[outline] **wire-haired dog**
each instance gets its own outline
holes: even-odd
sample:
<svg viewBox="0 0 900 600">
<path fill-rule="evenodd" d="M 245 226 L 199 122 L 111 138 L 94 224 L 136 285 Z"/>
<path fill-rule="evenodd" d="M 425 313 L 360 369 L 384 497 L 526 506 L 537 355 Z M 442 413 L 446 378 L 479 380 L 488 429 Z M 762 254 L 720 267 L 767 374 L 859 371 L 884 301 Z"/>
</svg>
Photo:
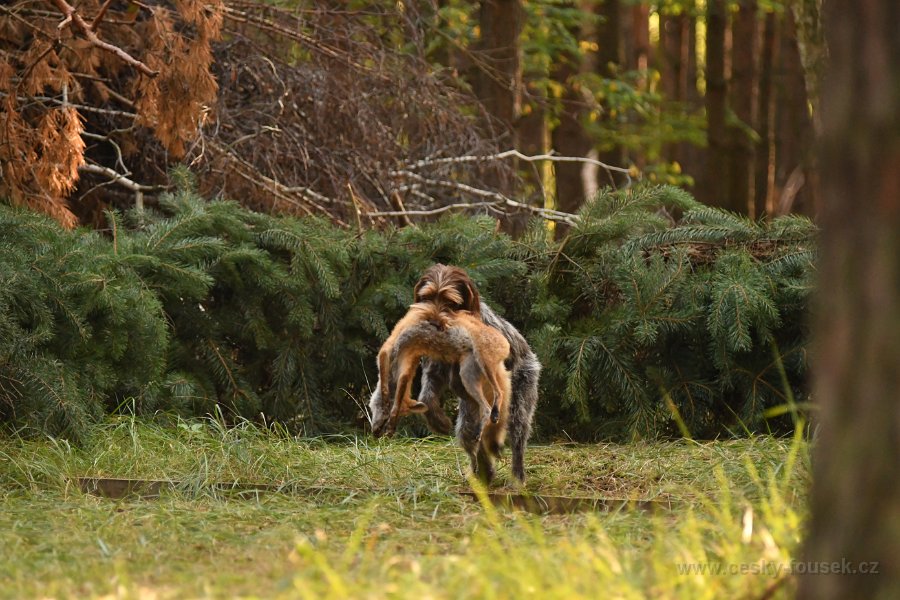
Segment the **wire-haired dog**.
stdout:
<svg viewBox="0 0 900 600">
<path fill-rule="evenodd" d="M 521 482 L 525 479 L 524 458 L 538 396 L 538 385 L 541 366 L 526 340 L 513 326 L 480 300 L 476 287 L 463 269 L 437 264 L 426 270 L 414 288 L 416 303 L 432 303 L 442 312 L 465 310 L 481 318 L 485 324 L 499 331 L 510 344 L 510 352 L 505 364 L 511 376 L 512 392 L 508 404 L 508 419 L 501 413 L 501 422 L 488 428 L 506 425 L 512 454 L 512 473 Z M 458 364 L 438 360 L 426 359 L 423 364 L 423 373 L 419 400 L 428 410 L 423 414 L 431 430 L 440 434 L 448 434 L 452 426 L 440 404 L 442 393 L 449 388 L 460 398 L 456 429 L 457 440 L 469 455 L 473 471 L 488 483 L 494 476 L 494 457 L 498 454 L 504 435 L 482 436 L 485 420 L 482 407 L 465 389 Z M 370 406 L 376 425 L 380 414 L 387 418 L 391 396 L 382 392 L 379 385 L 370 399 Z"/>
<path fill-rule="evenodd" d="M 511 394 L 510 376 L 504 364 L 510 352 L 509 343 L 499 331 L 486 325 L 468 311 L 444 312 L 434 303 L 417 303 L 412 305 L 406 316 L 400 320 L 379 353 L 379 378 L 382 383 L 382 393 L 387 395 L 389 386 L 383 382 L 396 382 L 395 397 L 387 424 L 388 433 L 394 432 L 399 416 L 425 408 L 424 403 L 414 401 L 409 397 L 412 381 L 422 357 L 449 363 L 458 363 L 460 379 L 467 393 L 478 402 L 490 417 L 491 424 L 496 425 L 485 439 L 491 448 L 499 447 L 505 434 L 505 422 L 499 425 L 501 417 L 508 414 L 508 401 Z M 492 402 L 487 402 L 488 393 L 492 398 Z"/>
</svg>

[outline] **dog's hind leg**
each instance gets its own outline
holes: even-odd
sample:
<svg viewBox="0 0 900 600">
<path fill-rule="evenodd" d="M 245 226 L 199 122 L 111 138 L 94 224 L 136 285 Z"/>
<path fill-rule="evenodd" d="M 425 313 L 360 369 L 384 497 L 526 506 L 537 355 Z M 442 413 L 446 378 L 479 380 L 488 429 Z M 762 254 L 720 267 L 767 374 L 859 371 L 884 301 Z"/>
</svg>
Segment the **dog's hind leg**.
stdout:
<svg viewBox="0 0 900 600">
<path fill-rule="evenodd" d="M 462 393 L 457 392 L 460 398 L 459 411 L 456 426 L 456 436 L 458 442 L 468 455 L 472 473 L 484 480 L 484 475 L 487 471 L 480 465 L 479 453 L 483 451 L 481 447 L 481 441 L 484 425 L 483 411 L 480 405 L 462 389 Z"/>
</svg>

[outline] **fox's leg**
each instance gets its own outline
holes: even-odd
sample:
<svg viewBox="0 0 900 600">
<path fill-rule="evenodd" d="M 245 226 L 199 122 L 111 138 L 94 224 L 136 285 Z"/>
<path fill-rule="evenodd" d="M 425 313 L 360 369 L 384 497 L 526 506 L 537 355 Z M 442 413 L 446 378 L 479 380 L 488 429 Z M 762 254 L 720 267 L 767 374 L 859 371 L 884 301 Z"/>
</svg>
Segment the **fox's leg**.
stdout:
<svg viewBox="0 0 900 600">
<path fill-rule="evenodd" d="M 387 341 L 381 348 L 378 354 L 377 361 L 379 376 L 379 381 L 383 398 L 390 398 L 390 389 L 391 371 L 390 358 L 391 348 Z"/>
<path fill-rule="evenodd" d="M 422 413 L 428 411 L 428 405 L 412 399 L 410 395 L 412 381 L 417 369 L 419 358 L 418 354 L 414 352 L 401 353 L 397 360 L 397 384 L 389 426 L 389 432 L 394 433 L 399 417 L 411 413 Z"/>
<path fill-rule="evenodd" d="M 475 399 L 484 409 L 488 414 L 492 411 L 492 407 L 485 397 L 482 385 L 485 374 L 474 353 L 470 353 L 460 360 L 460 378 L 465 388 L 471 397 Z"/>
<path fill-rule="evenodd" d="M 491 422 L 495 424 L 499 422 L 504 403 L 508 400 L 506 390 L 510 386 L 504 384 L 503 371 L 505 368 L 501 362 L 490 369 L 486 374 L 490 382 L 493 394 L 493 405 L 491 409 L 490 418 Z"/>
</svg>

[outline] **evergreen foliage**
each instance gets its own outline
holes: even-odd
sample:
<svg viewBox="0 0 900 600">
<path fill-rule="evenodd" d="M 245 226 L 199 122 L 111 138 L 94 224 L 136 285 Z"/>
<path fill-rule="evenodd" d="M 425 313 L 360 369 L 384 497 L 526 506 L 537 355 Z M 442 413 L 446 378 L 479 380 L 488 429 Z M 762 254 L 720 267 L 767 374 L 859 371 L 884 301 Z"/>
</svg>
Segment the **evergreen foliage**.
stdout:
<svg viewBox="0 0 900 600">
<path fill-rule="evenodd" d="M 533 269 L 538 271 L 535 313 L 541 322 L 530 329 L 530 337 L 546 364 L 541 388 L 563 390 L 558 403 L 538 411 L 545 428 L 555 422 L 571 424 L 577 437 L 650 437 L 676 432 L 679 419 L 694 436 L 714 436 L 727 429 L 737 432 L 782 427 L 789 423 L 765 420 L 766 410 L 791 404 L 804 395 L 807 333 L 805 318 L 815 257 L 815 228 L 809 220 L 793 216 L 760 223 L 694 202 L 684 191 L 668 187 L 639 189 L 630 194 L 603 193 L 583 209 L 583 222 L 558 246 L 548 244 L 532 255 Z M 672 226 L 653 210 L 665 207 L 683 214 L 677 226 Z"/>
<path fill-rule="evenodd" d="M 394 322 L 406 311 L 416 277 L 434 261 L 465 267 L 488 302 L 524 332 L 544 364 L 538 419 L 539 432 L 548 438 L 567 435 L 581 439 L 649 437 L 676 434 L 679 419 L 695 437 L 782 425 L 765 411 L 805 396 L 805 316 L 815 253 L 813 224 L 795 216 L 759 223 L 700 205 L 676 187 L 651 187 L 601 195 L 583 208 L 581 221 L 562 242 L 551 242 L 542 223 L 536 221 L 518 242 L 496 233 L 493 219 L 451 216 L 420 227 L 355 233 L 314 218 L 275 217 L 251 212 L 231 202 L 204 202 L 183 173 L 181 188 L 150 212 L 109 215 L 109 235 L 66 231 L 44 217 L 0 207 L 0 420 L 78 439 L 103 413 L 120 410 L 220 415 L 281 422 L 304 434 L 351 430 L 375 380 L 374 355 Z M 661 207 L 681 216 L 676 227 Z"/>
</svg>

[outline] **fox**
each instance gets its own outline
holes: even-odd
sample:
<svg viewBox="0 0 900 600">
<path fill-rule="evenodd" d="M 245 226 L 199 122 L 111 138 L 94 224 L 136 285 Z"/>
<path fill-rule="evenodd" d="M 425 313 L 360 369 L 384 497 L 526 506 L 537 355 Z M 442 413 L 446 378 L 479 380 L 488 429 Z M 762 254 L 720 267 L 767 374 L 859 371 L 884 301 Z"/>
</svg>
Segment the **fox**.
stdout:
<svg viewBox="0 0 900 600">
<path fill-rule="evenodd" d="M 468 393 L 490 416 L 491 423 L 496 426 L 508 413 L 508 402 L 511 395 L 510 373 L 504 364 L 510 353 L 510 344 L 501 332 L 484 324 L 473 312 L 462 310 L 447 312 L 430 302 L 413 304 L 405 316 L 399 321 L 379 352 L 378 363 L 382 398 L 389 398 L 390 382 L 396 381 L 396 390 L 388 421 L 388 431 L 393 433 L 400 415 L 425 412 L 428 406 L 410 398 L 411 386 L 420 358 L 424 357 L 448 363 L 458 363 L 461 382 Z M 505 426 L 498 429 L 505 432 Z"/>
</svg>

